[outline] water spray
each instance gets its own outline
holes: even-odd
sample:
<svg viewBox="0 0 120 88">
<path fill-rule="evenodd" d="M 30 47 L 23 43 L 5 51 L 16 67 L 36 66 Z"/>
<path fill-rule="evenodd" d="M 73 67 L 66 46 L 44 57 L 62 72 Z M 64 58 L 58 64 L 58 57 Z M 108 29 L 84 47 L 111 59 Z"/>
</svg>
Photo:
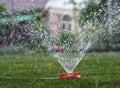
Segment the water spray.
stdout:
<svg viewBox="0 0 120 88">
<path fill-rule="evenodd" d="M 87 21 L 81 26 L 78 25 L 76 21 L 76 24 L 71 25 L 71 19 L 70 21 L 71 15 L 70 17 L 68 13 L 67 15 L 65 15 L 64 19 L 61 19 L 60 31 L 59 29 L 56 34 L 59 34 L 55 36 L 52 34 L 50 34 L 52 35 L 48 37 L 50 38 L 45 39 L 44 45 L 49 46 L 49 49 L 52 56 L 57 59 L 58 63 L 62 66 L 67 73 L 61 73 L 59 77 L 56 78 L 58 79 L 62 79 L 60 80 L 67 79 L 81 78 L 81 74 L 78 72 L 73 72 L 75 68 L 80 62 L 83 58 L 85 54 L 90 47 L 92 43 L 96 42 L 102 35 L 107 33 L 106 32 L 104 25 L 101 24 L 103 23 L 97 22 L 98 20 L 94 21 L 96 22 L 95 24 L 90 21 Z M 111 13 L 111 2 L 112 4 L 111 0 L 108 0 L 109 4 L 108 2 L 108 10 L 109 10 L 106 14 L 108 14 L 107 22 L 105 23 L 105 27 L 107 24 L 108 28 L 108 31 L 111 32 L 112 32 L 111 24 L 109 24 L 112 20 L 112 14 L 109 14 L 107 13 Z M 99 5 L 101 2 L 101 0 L 93 0 L 95 4 Z M 69 26 L 73 26 L 73 25 L 75 26 L 75 30 L 73 29 L 69 29 Z M 94 13 L 94 14 L 96 18 L 98 14 Z M 55 33 L 54 32 L 54 31 L 50 31 L 50 33 Z M 56 27 L 55 29 L 57 29 Z"/>
</svg>

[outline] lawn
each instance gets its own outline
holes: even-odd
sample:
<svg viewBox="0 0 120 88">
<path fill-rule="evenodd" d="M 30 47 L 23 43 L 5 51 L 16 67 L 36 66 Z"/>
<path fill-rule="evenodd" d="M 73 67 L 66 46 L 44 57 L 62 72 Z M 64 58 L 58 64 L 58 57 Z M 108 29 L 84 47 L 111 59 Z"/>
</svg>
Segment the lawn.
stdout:
<svg viewBox="0 0 120 88">
<path fill-rule="evenodd" d="M 41 78 L 52 77 L 58 77 L 60 74 L 65 72 L 61 66 L 59 64 L 56 59 L 55 59 L 47 54 L 43 53 L 39 54 L 6 54 L 0 55 L 0 88 L 120 88 L 120 52 L 106 52 L 102 53 L 87 53 L 84 58 L 77 67 L 76 66 L 75 72 L 80 72 L 82 77 L 79 79 L 60 80 L 46 80 Z"/>
</svg>

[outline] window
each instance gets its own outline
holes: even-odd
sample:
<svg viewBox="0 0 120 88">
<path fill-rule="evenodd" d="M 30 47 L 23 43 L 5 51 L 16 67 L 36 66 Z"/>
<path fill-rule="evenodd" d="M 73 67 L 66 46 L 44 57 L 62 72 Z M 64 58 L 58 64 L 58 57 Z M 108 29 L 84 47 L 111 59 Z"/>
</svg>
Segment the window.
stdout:
<svg viewBox="0 0 120 88">
<path fill-rule="evenodd" d="M 61 30 L 64 31 L 71 31 L 71 26 L 72 28 L 71 24 L 72 26 L 71 22 L 72 24 L 71 20 L 72 22 L 72 17 L 71 17 L 68 15 L 64 15 L 62 16 L 61 17 L 61 21 L 60 19 L 61 23 Z"/>
</svg>

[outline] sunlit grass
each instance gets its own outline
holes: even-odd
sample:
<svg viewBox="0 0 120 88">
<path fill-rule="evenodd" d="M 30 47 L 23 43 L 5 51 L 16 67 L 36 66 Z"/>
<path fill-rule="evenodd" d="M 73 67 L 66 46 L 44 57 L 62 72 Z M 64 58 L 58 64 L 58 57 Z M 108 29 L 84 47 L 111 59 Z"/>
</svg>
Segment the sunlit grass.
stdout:
<svg viewBox="0 0 120 88">
<path fill-rule="evenodd" d="M 39 54 L 15 54 L 17 55 L 9 54 L 10 55 L 5 54 L 0 56 L 0 88 L 120 88 L 120 52 L 110 52 L 104 53 L 106 52 L 102 53 L 87 53 L 83 60 L 80 63 L 77 67 L 76 66 L 75 72 L 80 72 L 82 76 L 80 79 L 61 80 L 43 80 L 40 78 L 53 77 L 58 77 L 60 74 L 65 72 L 56 59 L 52 57 L 48 54 L 43 53 Z"/>
</svg>

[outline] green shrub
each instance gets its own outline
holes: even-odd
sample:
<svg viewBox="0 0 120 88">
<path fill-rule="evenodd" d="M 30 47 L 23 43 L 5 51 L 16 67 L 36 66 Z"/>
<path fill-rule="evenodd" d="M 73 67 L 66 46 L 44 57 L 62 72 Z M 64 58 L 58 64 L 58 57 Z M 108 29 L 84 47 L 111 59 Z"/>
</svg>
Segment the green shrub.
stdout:
<svg viewBox="0 0 120 88">
<path fill-rule="evenodd" d="M 73 46 L 72 45 L 75 41 L 75 36 L 73 34 L 69 33 L 61 32 L 63 33 L 60 33 L 59 39 L 57 41 L 57 45 L 62 46 L 69 47 Z"/>
<path fill-rule="evenodd" d="M 46 26 L 45 23 L 46 19 L 44 17 L 42 20 L 38 20 L 38 16 L 36 16 L 36 12 L 33 8 L 31 11 L 26 14 L 31 14 L 33 15 L 33 19 L 25 21 L 20 21 L 20 22 L 17 20 L 13 18 L 20 18 L 18 17 L 23 15 L 24 14 L 17 11 L 13 11 L 13 14 L 8 16 L 10 16 L 10 22 L 3 24 L 1 25 L 0 23 L 0 46 L 19 46 L 23 45 L 26 49 L 28 48 L 37 52 L 46 51 L 45 47 L 44 46 L 43 47 L 41 43 L 44 38 L 43 34 L 45 30 L 47 33 L 46 29 L 47 30 L 45 26 Z M 12 51 L 11 49 L 10 51 Z"/>
</svg>

